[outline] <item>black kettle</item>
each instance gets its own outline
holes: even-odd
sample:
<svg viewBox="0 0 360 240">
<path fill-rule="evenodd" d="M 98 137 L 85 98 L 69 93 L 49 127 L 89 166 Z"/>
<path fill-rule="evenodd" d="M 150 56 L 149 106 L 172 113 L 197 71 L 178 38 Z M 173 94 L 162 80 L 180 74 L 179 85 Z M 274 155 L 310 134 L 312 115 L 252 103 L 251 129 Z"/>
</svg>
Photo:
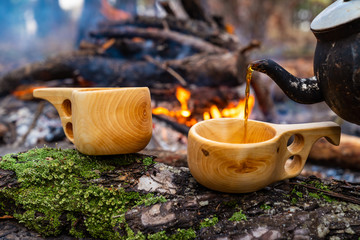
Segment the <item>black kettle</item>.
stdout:
<svg viewBox="0 0 360 240">
<path fill-rule="evenodd" d="M 315 103 L 325 101 L 330 108 L 340 117 L 350 122 L 360 125 L 360 0 L 337 0 L 318 15 L 311 23 L 311 29 L 317 39 L 317 43 L 314 58 L 314 70 L 315 76 L 310 78 L 298 78 L 292 75 L 274 61 L 267 59 L 256 61 L 251 64 L 252 69 L 266 74 L 275 81 L 288 97 L 297 102 L 305 104 Z"/>
</svg>

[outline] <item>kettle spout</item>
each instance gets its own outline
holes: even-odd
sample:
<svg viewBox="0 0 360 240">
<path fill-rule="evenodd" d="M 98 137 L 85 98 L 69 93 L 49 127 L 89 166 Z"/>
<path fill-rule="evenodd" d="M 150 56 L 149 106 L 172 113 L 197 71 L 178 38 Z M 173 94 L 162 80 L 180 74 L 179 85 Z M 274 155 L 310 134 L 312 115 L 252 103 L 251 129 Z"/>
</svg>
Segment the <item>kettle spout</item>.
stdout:
<svg viewBox="0 0 360 240">
<path fill-rule="evenodd" d="M 250 66 L 253 70 L 267 74 L 270 78 L 274 80 L 277 84 L 289 98 L 296 102 L 303 104 L 308 104 L 317 103 L 325 100 L 319 87 L 318 82 L 316 76 L 308 78 L 300 78 L 296 77 L 291 74 L 278 64 L 272 60 L 268 59 L 264 59 L 253 62 Z"/>
</svg>

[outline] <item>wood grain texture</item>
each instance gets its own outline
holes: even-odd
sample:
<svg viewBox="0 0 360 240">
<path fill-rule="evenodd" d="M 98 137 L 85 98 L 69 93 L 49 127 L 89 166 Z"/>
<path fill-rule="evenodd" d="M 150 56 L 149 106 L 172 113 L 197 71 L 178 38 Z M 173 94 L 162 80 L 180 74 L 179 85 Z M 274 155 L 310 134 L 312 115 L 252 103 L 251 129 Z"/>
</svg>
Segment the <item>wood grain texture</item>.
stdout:
<svg viewBox="0 0 360 240">
<path fill-rule="evenodd" d="M 150 140 L 152 131 L 151 102 L 149 88 L 138 88 L 48 88 L 38 89 L 33 92 L 35 97 L 42 98 L 52 103 L 56 108 L 59 113 L 65 133 L 68 139 L 73 142 L 78 150 L 84 154 L 93 155 L 106 155 L 132 153 L 140 151 L 147 145 Z"/>
<path fill-rule="evenodd" d="M 274 182 L 288 178 L 297 176 L 303 168 L 309 153 L 314 142 L 319 138 L 325 136 L 332 143 L 338 145 L 340 138 L 340 128 L 336 123 L 330 122 L 313 123 L 305 124 L 282 125 L 272 124 L 249 120 L 248 125 L 247 141 L 244 143 L 244 120 L 240 119 L 222 118 L 199 122 L 190 129 L 188 147 L 188 163 L 191 173 L 198 182 L 211 189 L 224 192 L 239 193 L 250 192 L 258 190 Z M 288 142 L 292 136 L 294 140 L 288 147 Z"/>
</svg>

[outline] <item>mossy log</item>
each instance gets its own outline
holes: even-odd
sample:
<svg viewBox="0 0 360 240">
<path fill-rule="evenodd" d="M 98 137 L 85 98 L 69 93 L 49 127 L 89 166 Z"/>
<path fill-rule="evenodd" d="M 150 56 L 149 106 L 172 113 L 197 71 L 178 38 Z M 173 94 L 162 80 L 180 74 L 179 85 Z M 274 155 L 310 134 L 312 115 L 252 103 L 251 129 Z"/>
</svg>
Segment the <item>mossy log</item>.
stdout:
<svg viewBox="0 0 360 240">
<path fill-rule="evenodd" d="M 227 194 L 209 190 L 197 183 L 186 167 L 174 167 L 153 161 L 154 157 L 137 154 L 100 157 L 85 156 L 74 150 L 65 150 L 49 148 L 41 148 L 18 154 L 10 154 L 2 157 L 0 163 L 0 182 L 1 216 L 12 216 L 21 223 L 44 236 L 53 235 L 62 240 L 65 236 L 112 239 L 272 239 L 357 239 L 360 234 L 360 213 L 359 185 L 340 181 L 325 181 L 314 177 L 304 178 L 299 177 L 285 181 L 281 181 L 256 192 L 245 194 Z M 3 219 L 0 225 L 0 234 L 5 223 Z M 14 227 L 14 220 L 7 220 L 10 225 Z M 2 237 L 12 234 L 5 232 Z"/>
</svg>

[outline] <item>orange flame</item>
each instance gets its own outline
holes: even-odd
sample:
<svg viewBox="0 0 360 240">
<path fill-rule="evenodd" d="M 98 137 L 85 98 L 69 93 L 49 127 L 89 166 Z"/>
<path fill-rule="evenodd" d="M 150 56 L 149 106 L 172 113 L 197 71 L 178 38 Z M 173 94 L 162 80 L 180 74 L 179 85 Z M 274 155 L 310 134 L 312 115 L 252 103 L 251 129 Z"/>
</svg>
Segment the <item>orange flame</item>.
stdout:
<svg viewBox="0 0 360 240">
<path fill-rule="evenodd" d="M 235 26 L 231 24 L 227 23 L 226 22 L 225 27 L 226 32 L 230 33 L 228 34 L 233 34 L 234 36 L 235 32 Z"/>
<path fill-rule="evenodd" d="M 231 117 L 236 118 L 244 118 L 245 99 L 241 99 L 235 107 L 235 104 L 230 104 L 225 108 L 221 112 L 216 105 L 212 105 L 209 110 L 209 112 L 203 112 L 203 119 L 196 119 L 192 116 L 192 112 L 188 108 L 188 101 L 191 96 L 191 92 L 181 87 L 177 87 L 176 92 L 176 97 L 181 104 L 181 108 L 177 110 L 170 110 L 166 108 L 162 107 L 153 108 L 152 113 L 156 115 L 161 115 L 161 114 L 175 118 L 179 123 L 184 124 L 190 127 L 196 123 L 200 120 L 207 120 L 213 118 Z M 255 103 L 255 99 L 253 95 L 250 95 L 248 102 L 249 111 L 249 115 L 250 115 Z"/>
<path fill-rule="evenodd" d="M 25 100 L 29 100 L 33 99 L 33 92 L 35 89 L 47 87 L 45 86 L 29 86 L 21 85 L 21 86 L 16 89 L 16 90 L 12 92 L 12 95 L 18 98 L 18 99 Z"/>
<path fill-rule="evenodd" d="M 169 116 L 177 119 L 178 122 L 186 125 L 190 127 L 190 126 L 194 125 L 197 121 L 195 119 L 191 118 L 191 111 L 189 111 L 187 104 L 188 100 L 189 100 L 191 95 L 190 91 L 187 90 L 181 87 L 177 87 L 176 92 L 176 97 L 180 103 L 181 105 L 181 109 L 179 110 L 169 110 L 163 107 L 158 107 L 152 110 L 152 113 L 156 115 L 160 115 L 161 114 Z"/>
<path fill-rule="evenodd" d="M 177 87 L 176 94 L 176 98 L 177 98 L 181 105 L 181 110 L 180 112 L 181 116 L 186 118 L 190 116 L 191 114 L 191 113 L 188 109 L 187 103 L 191 95 L 190 91 L 187 90 L 181 87 Z"/>
</svg>

